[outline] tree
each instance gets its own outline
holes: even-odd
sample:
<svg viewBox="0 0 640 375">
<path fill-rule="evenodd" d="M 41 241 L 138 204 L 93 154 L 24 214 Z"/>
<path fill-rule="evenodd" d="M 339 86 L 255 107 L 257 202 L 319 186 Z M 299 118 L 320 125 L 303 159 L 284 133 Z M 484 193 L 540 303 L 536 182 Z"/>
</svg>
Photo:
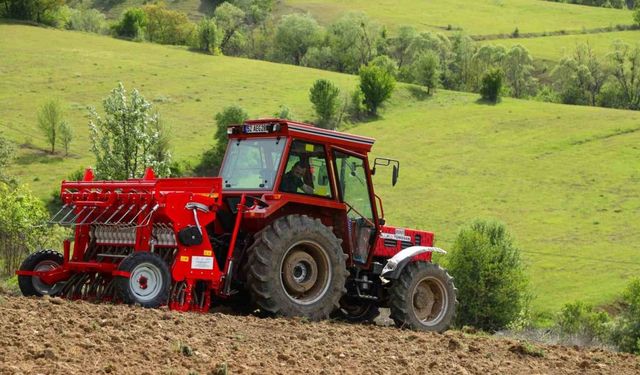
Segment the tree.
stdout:
<svg viewBox="0 0 640 375">
<path fill-rule="evenodd" d="M 197 42 L 196 43 L 195 47 L 199 50 L 216 55 L 220 53 L 220 33 L 214 20 L 209 18 L 203 18 L 198 25 L 197 30 L 197 38 L 193 39 Z"/>
<path fill-rule="evenodd" d="M 430 95 L 435 88 L 436 88 L 440 78 L 439 59 L 435 52 L 428 50 L 417 58 L 412 65 L 412 69 L 413 81 L 427 88 L 427 93 Z"/>
<path fill-rule="evenodd" d="M 55 17 L 51 17 L 65 4 L 65 0 L 3 0 L 4 6 L 4 17 L 32 21 L 53 25 L 55 22 Z"/>
<path fill-rule="evenodd" d="M 15 156 L 15 146 L 0 134 L 0 183 L 7 183 L 10 181 L 10 177 L 5 172 L 13 160 Z"/>
<path fill-rule="evenodd" d="M 388 40 L 388 47 L 389 55 L 396 61 L 399 69 L 406 65 L 410 57 L 411 53 L 410 48 L 414 40 L 418 34 L 414 27 L 408 26 L 402 26 L 398 31 L 397 36 Z"/>
<path fill-rule="evenodd" d="M 414 39 L 409 47 L 410 58 L 407 62 L 413 67 L 414 62 L 428 51 L 435 53 L 438 58 L 440 77 L 441 82 L 445 88 L 449 88 L 452 84 L 449 69 L 449 65 L 452 58 L 451 43 L 449 39 L 444 35 L 439 33 L 425 32 L 421 33 Z"/>
<path fill-rule="evenodd" d="M 480 47 L 472 57 L 472 68 L 473 72 L 472 76 L 475 77 L 475 81 L 470 84 L 473 91 L 480 90 L 482 78 L 486 72 L 494 68 L 501 67 L 507 52 L 505 47 L 500 45 L 495 45 L 485 44 Z"/>
<path fill-rule="evenodd" d="M 386 55 L 379 55 L 372 59 L 369 65 L 380 67 L 388 73 L 395 78 L 398 74 L 398 64 L 390 57 Z"/>
<path fill-rule="evenodd" d="M 128 8 L 123 14 L 119 22 L 113 26 L 116 35 L 120 37 L 138 40 L 144 40 L 144 31 L 147 21 L 145 12 L 140 8 Z"/>
<path fill-rule="evenodd" d="M 318 126 L 325 128 L 333 128 L 335 118 L 339 105 L 339 95 L 340 91 L 338 87 L 334 85 L 330 80 L 320 79 L 315 81 L 310 90 L 309 98 L 313 105 L 315 111 L 318 117 Z"/>
<path fill-rule="evenodd" d="M 612 67 L 613 75 L 621 89 L 622 95 L 626 104 L 626 108 L 636 110 L 640 110 L 640 47 L 637 46 L 632 49 L 628 44 L 617 40 L 614 44 L 614 50 L 609 56 L 612 63 Z"/>
<path fill-rule="evenodd" d="M 600 62 L 588 44 L 581 44 L 576 47 L 575 53 L 571 56 L 563 57 L 552 72 L 552 77 L 554 82 L 554 86 L 559 93 L 561 101 L 566 104 L 571 104 L 596 105 L 600 92 L 609 76 L 609 72 Z"/>
<path fill-rule="evenodd" d="M 639 27 L 640 27 L 640 7 L 638 7 L 638 8 L 634 10 L 633 15 L 634 24 Z"/>
<path fill-rule="evenodd" d="M 327 34 L 327 42 L 333 54 L 333 65 L 335 70 L 342 72 L 353 73 L 357 72 L 362 65 L 366 65 L 377 55 L 378 47 L 383 42 L 381 26 L 373 22 L 363 13 L 348 13 L 329 26 Z"/>
<path fill-rule="evenodd" d="M 510 48 L 505 57 L 503 67 L 507 86 L 510 87 L 512 95 L 517 98 L 521 98 L 531 94 L 535 94 L 535 87 L 536 81 L 532 74 L 534 69 L 533 65 L 533 61 L 527 49 L 519 45 L 515 45 Z"/>
<path fill-rule="evenodd" d="M 514 246 L 513 241 L 505 226 L 499 222 L 477 220 L 470 225 L 461 229 L 456 239 L 448 259 L 448 270 L 455 280 L 459 299 L 457 322 L 458 326 L 469 325 L 491 332 L 504 328 L 518 317 L 526 308 L 529 300 L 528 281 L 520 254 L 520 250 Z"/>
<path fill-rule="evenodd" d="M 395 86 L 395 80 L 387 71 L 375 66 L 363 66 L 359 72 L 359 78 L 360 82 L 359 86 L 364 96 L 364 103 L 370 115 L 376 116 L 380 105 L 390 98 Z"/>
<path fill-rule="evenodd" d="M 220 47 L 224 54 L 230 54 L 233 50 L 232 46 L 233 38 L 241 36 L 241 32 L 244 25 L 245 12 L 241 9 L 226 1 L 216 8 L 214 14 L 214 18 L 218 27 L 222 29 L 223 33 L 222 39 L 220 43 Z"/>
<path fill-rule="evenodd" d="M 451 76 L 452 88 L 456 90 L 469 91 L 472 89 L 474 80 L 473 63 L 473 57 L 477 50 L 475 42 L 468 36 L 458 33 L 452 37 L 451 42 L 452 58 L 449 64 L 449 68 Z"/>
<path fill-rule="evenodd" d="M 171 156 L 165 151 L 160 152 L 158 148 L 162 146 L 163 132 L 160 127 L 158 114 L 153 112 L 152 105 L 135 89 L 128 93 L 121 82 L 104 100 L 103 105 L 105 114 L 103 119 L 93 108 L 90 112 L 91 118 L 89 125 L 90 129 L 91 150 L 96 158 L 96 175 L 103 179 L 124 179 L 136 177 L 141 177 L 146 167 L 152 167 L 158 176 L 168 176 Z"/>
<path fill-rule="evenodd" d="M 50 100 L 41 107 L 38 116 L 38 125 L 42 132 L 46 138 L 51 149 L 50 154 L 55 153 L 55 146 L 58 140 L 61 125 L 63 121 L 63 113 L 59 102 L 55 100 Z"/>
<path fill-rule="evenodd" d="M 73 138 L 73 131 L 71 127 L 67 121 L 63 121 L 60 123 L 59 134 L 59 140 L 65 151 L 66 157 L 69 153 L 69 149 L 71 142 Z"/>
<path fill-rule="evenodd" d="M 276 29 L 274 44 L 275 56 L 278 61 L 300 65 L 304 56 L 310 48 L 320 44 L 323 37 L 323 31 L 314 18 L 309 14 L 298 14 L 294 13 L 283 16 Z"/>
<path fill-rule="evenodd" d="M 613 342 L 617 345 L 620 350 L 636 354 L 640 354 L 640 278 L 634 278 L 628 285 L 623 294 L 623 303 L 625 308 L 620 315 L 613 330 L 612 338 Z"/>
<path fill-rule="evenodd" d="M 500 68 L 492 68 L 487 72 L 483 75 L 480 90 L 481 98 L 486 101 L 493 103 L 497 103 L 499 99 L 501 94 L 504 74 Z"/>
<path fill-rule="evenodd" d="M 225 108 L 220 112 L 215 115 L 216 127 L 216 131 L 214 135 L 215 143 L 214 147 L 203 154 L 200 164 L 196 168 L 196 172 L 200 175 L 215 175 L 221 165 L 227 145 L 227 127 L 231 125 L 242 124 L 249 118 L 248 113 L 241 107 L 237 105 L 232 105 Z"/>
<path fill-rule="evenodd" d="M 185 13 L 167 9 L 163 2 L 158 4 L 148 4 L 141 7 L 145 13 L 146 19 L 145 36 L 149 41 L 161 44 L 176 44 L 181 45 L 186 44 L 193 30 L 193 26 Z"/>
</svg>

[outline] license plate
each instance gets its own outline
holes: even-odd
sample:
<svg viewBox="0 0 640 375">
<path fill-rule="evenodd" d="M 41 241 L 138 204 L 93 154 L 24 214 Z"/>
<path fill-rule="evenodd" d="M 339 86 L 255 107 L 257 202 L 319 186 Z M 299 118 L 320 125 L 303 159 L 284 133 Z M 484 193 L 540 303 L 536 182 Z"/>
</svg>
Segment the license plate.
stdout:
<svg viewBox="0 0 640 375">
<path fill-rule="evenodd" d="M 244 133 L 252 134 L 257 133 L 268 133 L 270 124 L 257 124 L 255 125 L 244 125 Z"/>
</svg>

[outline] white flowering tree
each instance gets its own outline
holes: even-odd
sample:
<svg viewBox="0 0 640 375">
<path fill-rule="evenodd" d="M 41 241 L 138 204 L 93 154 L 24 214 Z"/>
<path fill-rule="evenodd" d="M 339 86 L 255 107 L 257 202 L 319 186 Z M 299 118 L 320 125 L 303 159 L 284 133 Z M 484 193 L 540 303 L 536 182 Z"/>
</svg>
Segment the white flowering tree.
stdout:
<svg viewBox="0 0 640 375">
<path fill-rule="evenodd" d="M 170 172 L 169 166 L 171 157 L 159 118 L 158 113 L 153 111 L 152 105 L 135 89 L 128 94 L 121 82 L 117 88 L 113 89 L 108 97 L 104 99 L 103 103 L 105 114 L 102 118 L 95 109 L 91 109 L 90 131 L 91 149 L 96 158 L 96 176 L 101 179 L 115 179 L 138 178 L 142 176 L 146 167 L 152 167 L 157 176 L 168 176 Z"/>
</svg>

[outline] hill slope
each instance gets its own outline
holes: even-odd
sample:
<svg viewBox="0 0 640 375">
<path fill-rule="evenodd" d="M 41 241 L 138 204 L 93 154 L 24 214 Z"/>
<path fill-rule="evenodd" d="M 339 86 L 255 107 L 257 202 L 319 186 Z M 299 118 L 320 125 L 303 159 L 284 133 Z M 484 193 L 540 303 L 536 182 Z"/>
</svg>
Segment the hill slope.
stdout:
<svg viewBox="0 0 640 375">
<path fill-rule="evenodd" d="M 363 11 L 375 20 L 394 30 L 403 25 L 408 25 L 420 30 L 445 30 L 450 26 L 455 29 L 462 29 L 465 33 L 476 35 L 499 34 L 511 34 L 517 26 L 520 33 L 547 32 L 562 30 L 580 30 L 584 28 L 597 28 L 620 24 L 629 24 L 633 21 L 629 10 L 608 9 L 535 0 L 473 0 L 426 1 L 414 0 L 353 0 L 349 1 L 333 0 L 284 0 L 280 12 L 284 13 L 292 11 L 310 12 L 324 23 L 328 23 L 350 11 Z"/>
<path fill-rule="evenodd" d="M 564 303 L 580 298 L 595 303 L 606 303 L 619 293 L 629 278 L 640 272 L 640 256 L 636 245 L 640 240 L 638 181 L 640 174 L 636 164 L 640 156 L 640 113 L 635 112 L 542 103 L 508 99 L 494 107 L 478 103 L 474 94 L 441 91 L 426 99 L 419 88 L 401 84 L 380 119 L 353 127 L 347 131 L 377 137 L 374 154 L 399 158 L 402 162 L 400 182 L 394 189 L 389 186 L 390 176 L 383 170 L 376 176 L 377 190 L 384 200 L 388 223 L 434 230 L 439 246 L 449 249 L 459 227 L 476 217 L 494 217 L 507 223 L 530 265 L 535 295 L 534 308 L 540 312 L 554 312 Z M 121 80 L 128 88 L 137 87 L 148 98 L 154 101 L 171 130 L 174 153 L 178 159 L 193 159 L 212 144 L 214 114 L 228 104 L 240 103 L 253 116 L 271 116 L 280 104 L 287 104 L 301 121 L 313 117 L 307 91 L 316 78 L 332 79 L 346 92 L 355 87 L 356 77 L 316 70 L 235 58 L 206 56 L 181 49 L 150 44 L 138 44 L 86 34 L 0 24 L 0 130 L 23 146 L 12 172 L 28 183 L 41 197 L 58 188 L 60 180 L 78 168 L 93 163 L 88 148 L 86 106 L 100 106 L 100 101 Z M 67 115 L 76 132 L 71 158 L 51 157 L 40 150 L 47 146 L 36 128 L 37 108 L 49 97 L 57 97 L 67 104 Z"/>
</svg>

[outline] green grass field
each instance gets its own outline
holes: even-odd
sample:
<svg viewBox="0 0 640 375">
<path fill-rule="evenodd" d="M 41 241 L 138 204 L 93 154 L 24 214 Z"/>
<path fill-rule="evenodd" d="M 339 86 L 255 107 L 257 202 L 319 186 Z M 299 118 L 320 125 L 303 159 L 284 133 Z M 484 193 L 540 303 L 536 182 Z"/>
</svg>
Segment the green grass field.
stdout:
<svg viewBox="0 0 640 375">
<path fill-rule="evenodd" d="M 388 223 L 433 230 L 440 246 L 449 249 L 460 226 L 477 217 L 497 218 L 508 225 L 525 254 L 533 282 L 535 311 L 546 313 L 556 311 L 565 303 L 579 298 L 596 304 L 607 303 L 620 293 L 629 278 L 640 273 L 640 225 L 637 219 L 640 200 L 636 190 L 640 179 L 640 112 L 550 104 L 509 99 L 495 106 L 479 104 L 474 94 L 440 91 L 433 97 L 424 99 L 417 88 L 401 84 L 379 120 L 351 127 L 348 131 L 378 138 L 373 154 L 402 160 L 400 182 L 391 189 L 388 171 L 375 176 L 379 193 L 384 200 Z M 155 103 L 171 129 L 175 157 L 192 160 L 213 143 L 214 114 L 226 105 L 239 103 L 255 117 L 272 115 L 280 104 L 288 105 L 301 121 L 313 117 L 307 91 L 315 79 L 326 78 L 336 82 L 345 92 L 355 87 L 356 77 L 316 70 L 243 59 L 202 55 L 180 48 L 128 42 L 100 36 L 13 25 L 0 25 L 0 128 L 5 135 L 20 144 L 29 143 L 33 146 L 20 148 L 17 163 L 10 171 L 44 197 L 59 186 L 59 180 L 78 168 L 92 164 L 87 137 L 87 106 L 100 106 L 101 99 L 121 80 L 128 88 L 136 87 Z M 36 126 L 37 109 L 44 101 L 55 96 L 64 102 L 76 135 L 70 158 L 50 157 L 40 150 L 47 147 Z"/>
<path fill-rule="evenodd" d="M 403 25 L 410 25 L 422 30 L 444 30 L 450 25 L 454 28 L 460 28 L 468 34 L 476 35 L 497 34 L 510 34 L 518 26 L 520 33 L 578 30 L 605 27 L 618 24 L 632 24 L 631 12 L 627 10 L 608 9 L 534 0 L 459 0 L 439 1 L 403 0 L 284 0 L 279 12 L 284 13 L 294 11 L 309 12 L 324 23 L 328 23 L 349 11 L 362 11 L 378 22 L 393 30 Z"/>
<path fill-rule="evenodd" d="M 612 51 L 612 44 L 617 40 L 623 41 L 633 46 L 640 44 L 640 31 L 635 30 L 633 31 L 628 31 L 600 33 L 542 37 L 534 38 L 505 39 L 489 41 L 486 43 L 493 44 L 499 44 L 509 47 L 516 44 L 520 44 L 527 48 L 534 58 L 549 61 L 557 62 L 565 56 L 573 54 L 577 45 L 585 43 L 590 45 L 593 51 L 600 57 L 605 57 L 608 53 Z"/>
</svg>

